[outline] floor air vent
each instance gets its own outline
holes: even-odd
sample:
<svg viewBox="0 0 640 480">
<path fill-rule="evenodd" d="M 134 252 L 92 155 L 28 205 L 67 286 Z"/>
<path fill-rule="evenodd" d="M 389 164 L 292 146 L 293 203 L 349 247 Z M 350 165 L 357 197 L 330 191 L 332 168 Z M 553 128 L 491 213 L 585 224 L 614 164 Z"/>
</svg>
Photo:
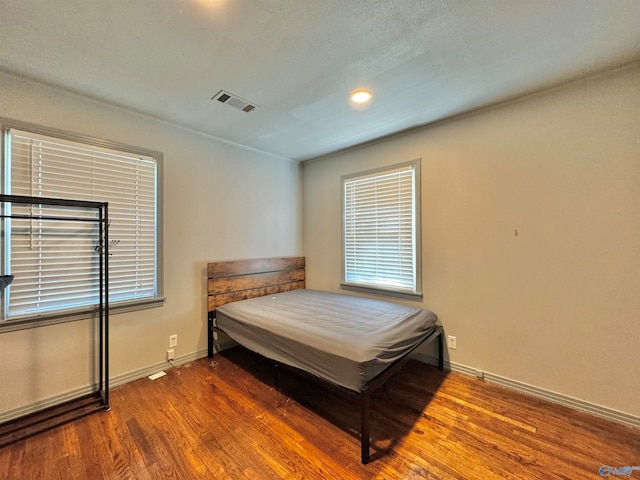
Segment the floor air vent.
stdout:
<svg viewBox="0 0 640 480">
<path fill-rule="evenodd" d="M 248 113 L 254 111 L 258 106 L 235 95 L 230 93 L 223 90 L 220 90 L 212 99 L 233 107 Z"/>
</svg>

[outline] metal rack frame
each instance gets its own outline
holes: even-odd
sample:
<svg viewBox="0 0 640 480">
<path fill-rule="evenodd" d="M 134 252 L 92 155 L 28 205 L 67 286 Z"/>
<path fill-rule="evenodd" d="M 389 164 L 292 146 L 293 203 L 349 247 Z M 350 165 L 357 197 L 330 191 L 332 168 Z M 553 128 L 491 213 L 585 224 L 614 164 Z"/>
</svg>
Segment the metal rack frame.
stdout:
<svg viewBox="0 0 640 480">
<path fill-rule="evenodd" d="M 99 341 L 98 349 L 99 365 L 99 380 L 96 388 L 90 393 L 11 420 L 0 425 L 0 447 L 58 426 L 85 415 L 104 410 L 109 410 L 109 275 L 108 202 L 99 202 L 14 195 L 0 195 L 0 219 L 11 218 L 62 221 L 90 222 L 98 224 L 99 236 L 97 249 L 99 257 L 99 299 L 97 307 L 98 315 L 97 321 Z M 5 214 L 5 204 L 36 205 L 46 207 L 63 207 L 94 210 L 98 218 L 46 215 Z M 28 327 L 29 320 L 21 321 Z"/>
</svg>

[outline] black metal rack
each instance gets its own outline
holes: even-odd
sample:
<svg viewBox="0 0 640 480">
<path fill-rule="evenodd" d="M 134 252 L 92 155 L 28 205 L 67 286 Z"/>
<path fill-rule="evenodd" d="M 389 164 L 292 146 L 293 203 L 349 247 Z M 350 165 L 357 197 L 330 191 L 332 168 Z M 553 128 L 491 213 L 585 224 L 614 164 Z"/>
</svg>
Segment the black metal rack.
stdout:
<svg viewBox="0 0 640 480">
<path fill-rule="evenodd" d="M 78 418 L 98 411 L 109 410 L 109 277 L 108 203 L 51 198 L 11 195 L 0 195 L 0 218 L 82 222 L 94 222 L 98 228 L 98 243 L 96 247 L 99 259 L 99 289 L 97 309 L 97 327 L 99 340 L 98 351 L 98 383 L 93 385 L 91 393 L 43 409 L 8 421 L 0 425 L 0 447 L 36 434 Z M 30 215 L 6 213 L 6 204 L 16 204 L 45 207 L 54 207 L 95 211 L 97 216 L 92 218 L 70 215 Z M 29 320 L 23 320 L 19 322 L 26 328 L 30 327 Z"/>
</svg>

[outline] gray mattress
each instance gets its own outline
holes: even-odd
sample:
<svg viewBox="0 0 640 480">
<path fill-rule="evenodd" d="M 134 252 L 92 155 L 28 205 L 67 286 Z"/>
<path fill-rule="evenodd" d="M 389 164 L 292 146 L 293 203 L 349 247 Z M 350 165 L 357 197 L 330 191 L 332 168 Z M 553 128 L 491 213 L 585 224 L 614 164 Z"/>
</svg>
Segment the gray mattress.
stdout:
<svg viewBox="0 0 640 480">
<path fill-rule="evenodd" d="M 268 358 L 303 370 L 323 379 L 359 393 L 369 381 L 418 344 L 435 329 L 437 316 L 431 311 L 383 301 L 305 289 L 301 289 L 279 294 L 230 303 L 216 309 L 216 323 L 219 328 L 240 344 Z"/>
</svg>

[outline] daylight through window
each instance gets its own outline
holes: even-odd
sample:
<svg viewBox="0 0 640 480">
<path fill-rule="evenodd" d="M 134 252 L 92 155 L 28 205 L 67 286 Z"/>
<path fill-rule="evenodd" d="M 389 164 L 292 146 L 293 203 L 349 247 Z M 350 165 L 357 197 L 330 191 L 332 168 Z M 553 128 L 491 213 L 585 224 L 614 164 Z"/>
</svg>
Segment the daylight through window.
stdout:
<svg viewBox="0 0 640 480">
<path fill-rule="evenodd" d="M 409 293 L 419 293 L 419 227 L 418 201 L 419 195 L 419 160 L 379 170 L 342 177 L 343 191 L 343 284 Z"/>
<path fill-rule="evenodd" d="M 8 194 L 105 202 L 109 204 L 109 237 L 110 241 L 109 274 L 110 302 L 128 302 L 154 298 L 158 295 L 157 276 L 158 247 L 157 242 L 157 162 L 154 157 L 12 129 L 5 134 L 4 192 Z M 2 223 L 4 272 L 14 275 L 14 281 L 5 293 L 3 315 L 5 320 L 65 311 L 97 304 L 98 290 L 98 254 L 96 247 L 100 233 L 95 222 L 84 222 L 7 219 Z M 42 214 L 41 207 L 10 205 L 11 213 Z M 95 213 L 84 211 L 74 215 L 91 215 Z M 48 209 L 47 214 L 55 213 Z"/>
</svg>

